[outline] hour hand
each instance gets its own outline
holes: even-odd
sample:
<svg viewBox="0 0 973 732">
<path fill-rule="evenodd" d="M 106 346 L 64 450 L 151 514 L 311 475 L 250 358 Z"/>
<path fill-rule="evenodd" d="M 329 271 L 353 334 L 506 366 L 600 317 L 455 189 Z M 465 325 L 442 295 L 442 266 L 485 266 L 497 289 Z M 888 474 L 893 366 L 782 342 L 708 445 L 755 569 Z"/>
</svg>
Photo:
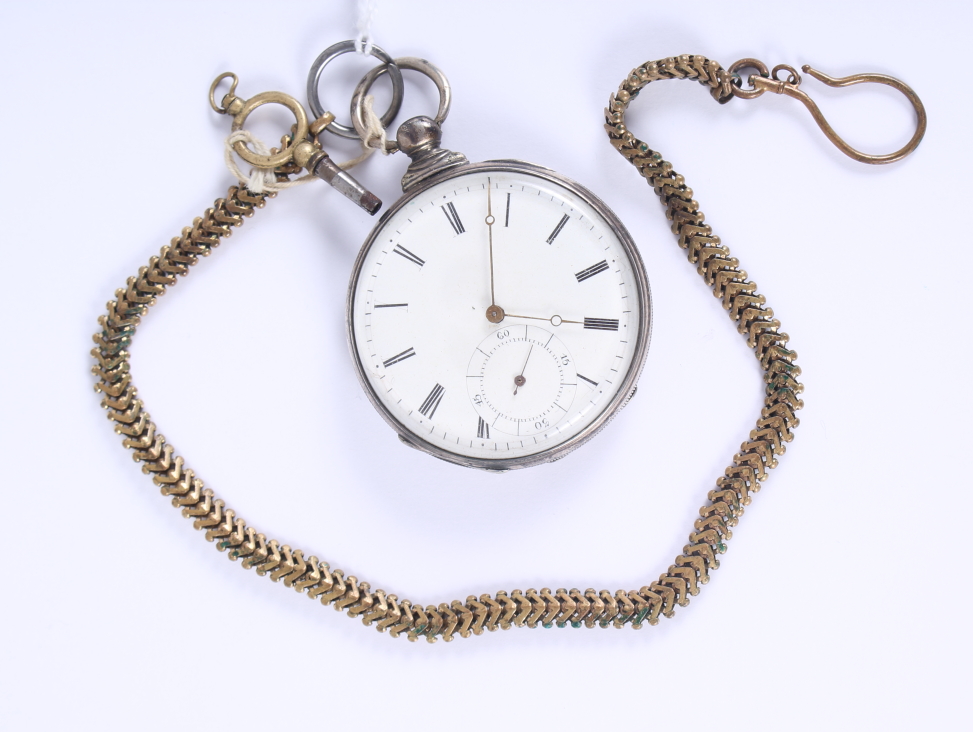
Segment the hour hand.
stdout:
<svg viewBox="0 0 973 732">
<path fill-rule="evenodd" d="M 581 321 L 576 321 L 564 319 L 560 315 L 555 315 L 548 317 L 544 317 L 512 314 L 503 312 L 501 316 L 512 318 L 517 318 L 539 320 L 548 322 L 554 326 L 558 326 L 563 323 L 578 324 L 585 324 Z"/>
<path fill-rule="evenodd" d="M 620 324 L 618 319 L 605 318 L 585 317 L 583 321 L 567 320 L 558 315 L 554 315 L 549 318 L 534 316 L 520 315 L 505 313 L 501 309 L 500 319 L 501 321 L 504 317 L 529 319 L 545 321 L 556 327 L 564 323 L 582 325 L 584 329 L 588 330 L 603 331 L 618 331 Z"/>
</svg>

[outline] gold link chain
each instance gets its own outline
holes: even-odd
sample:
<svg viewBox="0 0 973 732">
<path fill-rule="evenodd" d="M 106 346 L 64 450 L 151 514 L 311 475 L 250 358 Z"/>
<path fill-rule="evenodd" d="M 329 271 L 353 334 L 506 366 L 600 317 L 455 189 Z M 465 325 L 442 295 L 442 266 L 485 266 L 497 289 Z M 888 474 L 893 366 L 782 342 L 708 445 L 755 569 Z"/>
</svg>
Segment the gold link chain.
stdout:
<svg viewBox="0 0 973 732">
<path fill-rule="evenodd" d="M 765 370 L 766 396 L 757 424 L 709 495 L 683 551 L 658 579 L 637 590 L 556 589 L 501 591 L 426 607 L 376 589 L 317 558 L 268 538 L 241 519 L 196 476 L 152 422 L 131 381 L 128 349 L 136 329 L 150 306 L 237 227 L 275 194 L 255 194 L 236 186 L 188 227 L 114 294 L 94 336 L 96 390 L 104 395 L 101 403 L 133 457 L 187 519 L 233 561 L 325 605 L 330 605 L 395 638 L 403 634 L 412 642 L 423 636 L 429 643 L 515 627 L 640 627 L 657 624 L 661 616 L 670 617 L 707 583 L 744 509 L 783 451 L 799 422 L 794 413 L 803 406 L 795 353 L 786 348 L 788 338 L 739 263 L 706 223 L 692 192 L 668 162 L 625 128 L 624 111 L 645 85 L 660 79 L 693 79 L 708 87 L 720 103 L 732 98 L 731 76 L 719 64 L 700 56 L 685 55 L 648 63 L 635 69 L 610 98 L 605 124 L 613 146 L 641 172 L 663 203 L 680 246 L 737 325 Z"/>
</svg>

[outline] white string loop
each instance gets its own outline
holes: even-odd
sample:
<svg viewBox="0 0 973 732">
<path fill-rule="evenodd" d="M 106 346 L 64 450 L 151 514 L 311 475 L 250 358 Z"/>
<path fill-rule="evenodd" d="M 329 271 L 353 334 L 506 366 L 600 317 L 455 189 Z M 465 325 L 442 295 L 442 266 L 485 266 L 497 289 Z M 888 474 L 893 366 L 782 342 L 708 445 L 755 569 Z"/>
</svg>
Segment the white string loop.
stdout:
<svg viewBox="0 0 973 732">
<path fill-rule="evenodd" d="M 306 183 L 313 179 L 313 175 L 308 174 L 296 179 L 285 181 L 278 181 L 272 169 L 252 168 L 249 175 L 243 173 L 236 161 L 233 146 L 237 141 L 249 145 L 258 155 L 269 155 L 270 151 L 264 143 L 247 130 L 242 129 L 231 133 L 225 140 L 224 156 L 227 167 L 234 176 L 252 193 L 259 194 L 266 192 L 275 192 Z"/>
<path fill-rule="evenodd" d="M 350 169 L 367 159 L 377 150 L 381 151 L 383 155 L 390 155 L 389 151 L 386 149 L 387 137 L 386 131 L 382 124 L 380 119 L 373 109 L 374 99 L 373 95 L 366 95 L 363 104 L 365 128 L 365 133 L 361 140 L 362 152 L 358 157 L 338 164 L 344 171 Z"/>
<path fill-rule="evenodd" d="M 357 53 L 361 55 L 370 55 L 374 44 L 371 34 L 371 27 L 374 16 L 377 10 L 377 0 L 358 0 L 358 16 L 356 24 L 357 35 L 355 39 L 355 48 Z"/>
</svg>

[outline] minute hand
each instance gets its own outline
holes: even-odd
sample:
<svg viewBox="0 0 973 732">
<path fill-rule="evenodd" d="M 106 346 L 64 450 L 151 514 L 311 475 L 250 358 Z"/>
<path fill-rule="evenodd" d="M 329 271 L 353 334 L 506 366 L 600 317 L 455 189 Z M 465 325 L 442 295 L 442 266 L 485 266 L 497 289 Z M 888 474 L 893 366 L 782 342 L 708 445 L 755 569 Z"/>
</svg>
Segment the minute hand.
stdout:
<svg viewBox="0 0 973 732">
<path fill-rule="evenodd" d="M 491 306 L 496 307 L 494 274 L 492 229 L 495 219 L 492 214 L 492 201 L 491 190 L 492 186 L 491 179 L 488 177 L 487 190 L 487 198 L 488 210 L 485 222 L 488 227 L 489 251 L 490 274 Z"/>
</svg>

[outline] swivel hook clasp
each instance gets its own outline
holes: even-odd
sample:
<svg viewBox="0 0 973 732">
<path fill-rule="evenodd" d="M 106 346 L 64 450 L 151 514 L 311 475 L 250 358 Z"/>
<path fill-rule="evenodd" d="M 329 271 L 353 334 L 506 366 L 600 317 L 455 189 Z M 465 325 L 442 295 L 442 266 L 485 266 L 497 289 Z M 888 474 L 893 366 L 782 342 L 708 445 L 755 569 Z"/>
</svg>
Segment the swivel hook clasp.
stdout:
<svg viewBox="0 0 973 732">
<path fill-rule="evenodd" d="M 795 69 L 785 64 L 775 66 L 770 72 L 764 63 L 756 59 L 748 58 L 735 62 L 727 71 L 739 80 L 738 71 L 751 68 L 760 73 L 749 77 L 750 88 L 744 88 L 737 81 L 732 88 L 733 95 L 746 99 L 755 98 L 767 91 L 795 98 L 805 105 L 820 128 L 832 143 L 848 156 L 860 162 L 871 164 L 883 164 L 895 162 L 909 155 L 919 144 L 926 130 L 927 116 L 922 102 L 910 87 L 898 79 L 883 74 L 865 73 L 836 78 L 804 65 L 801 70 L 831 87 L 842 87 L 869 82 L 887 85 L 901 92 L 911 103 L 917 115 L 917 126 L 914 134 L 908 143 L 898 151 L 882 155 L 870 155 L 857 150 L 840 138 L 824 117 L 814 100 L 806 93 L 799 89 L 802 79 Z M 782 70 L 788 72 L 785 79 L 778 76 Z"/>
<path fill-rule="evenodd" d="M 382 205 L 381 201 L 332 160 L 328 154 L 315 140 L 318 134 L 335 119 L 331 112 L 324 112 L 315 122 L 310 122 L 302 105 L 292 96 L 279 92 L 263 92 L 245 100 L 235 95 L 238 79 L 234 73 L 228 72 L 218 75 L 211 86 L 209 96 L 211 106 L 217 113 L 229 115 L 233 120 L 231 127 L 233 132 L 241 131 L 250 114 L 259 107 L 266 104 L 277 104 L 285 107 L 294 115 L 295 123 L 289 134 L 284 136 L 288 143 L 278 150 L 272 150 L 268 155 L 251 150 L 242 139 L 232 143 L 233 150 L 244 160 L 255 168 L 267 170 L 277 170 L 290 164 L 306 169 L 312 175 L 325 181 L 370 214 L 374 215 Z M 219 104 L 215 101 L 216 89 L 224 79 L 230 79 L 230 89 Z"/>
</svg>

